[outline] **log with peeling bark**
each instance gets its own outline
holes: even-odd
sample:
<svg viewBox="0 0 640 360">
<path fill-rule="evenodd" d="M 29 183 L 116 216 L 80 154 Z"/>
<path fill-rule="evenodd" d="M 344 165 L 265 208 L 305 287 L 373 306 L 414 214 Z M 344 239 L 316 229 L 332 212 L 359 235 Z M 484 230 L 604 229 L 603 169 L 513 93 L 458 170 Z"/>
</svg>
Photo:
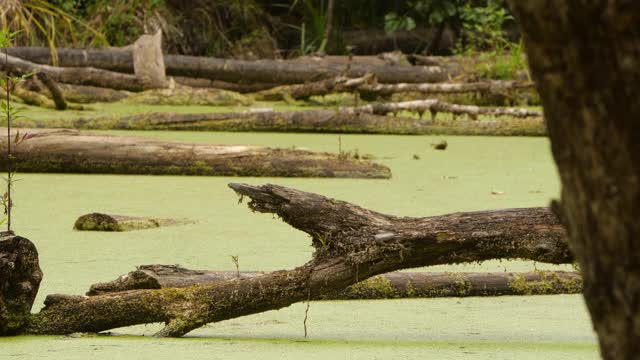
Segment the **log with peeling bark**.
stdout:
<svg viewBox="0 0 640 360">
<path fill-rule="evenodd" d="M 215 145 L 166 141 L 142 137 L 103 135 L 84 133 L 74 130 L 34 129 L 15 129 L 11 138 L 12 142 L 15 133 L 28 134 L 28 138 L 13 150 L 15 168 L 22 172 L 96 173 L 184 175 L 235 176 L 323 177 L 378 178 L 389 178 L 391 174 L 388 167 L 342 154 L 320 153 L 302 150 L 269 148 L 260 146 L 240 145 Z M 0 169 L 7 169 L 7 159 L 0 159 Z M 1 140 L 0 146 L 5 148 L 7 139 L 6 134 Z"/>
<path fill-rule="evenodd" d="M 326 109 L 295 111 L 249 110 L 245 112 L 188 114 L 176 113 L 147 113 L 131 115 L 114 115 L 85 118 L 53 120 L 21 119 L 15 121 L 16 126 L 29 127 L 48 127 L 87 129 L 173 130 L 247 131 L 320 132 L 349 133 L 406 134 L 492 135 L 516 135 L 541 136 L 546 134 L 543 120 L 538 111 L 516 108 L 494 107 L 483 107 L 451 104 L 437 100 L 418 101 L 384 104 L 376 104 L 327 110 Z M 387 113 L 398 114 L 404 112 L 417 112 L 421 115 L 429 111 L 430 119 L 400 116 L 386 116 Z M 435 116 L 440 112 L 454 114 L 454 119 L 439 119 Z M 467 115 L 467 120 L 455 117 L 458 115 Z M 501 115 L 503 119 L 493 119 Z"/>
<path fill-rule="evenodd" d="M 98 231 L 117 232 L 138 230 L 151 229 L 168 226 L 190 224 L 194 222 L 186 219 L 178 219 L 132 216 L 98 213 L 89 213 L 81 216 L 75 221 L 73 229 L 83 231 Z"/>
<path fill-rule="evenodd" d="M 290 97 L 294 99 L 305 99 L 312 96 L 325 95 L 330 93 L 349 92 L 357 91 L 370 96 L 386 96 L 398 93 L 414 92 L 428 95 L 441 94 L 480 93 L 504 93 L 524 89 L 533 89 L 535 85 L 531 82 L 507 81 L 498 80 L 467 83 L 409 83 L 387 84 L 375 83 L 370 76 L 353 79 L 342 77 L 304 84 L 284 85 L 258 92 L 254 95 L 257 100 L 277 101 Z"/>
<path fill-rule="evenodd" d="M 576 272 L 558 271 L 534 271 L 525 273 L 503 272 L 454 273 L 450 272 L 396 272 L 378 275 L 338 291 L 319 295 L 313 300 L 379 299 L 485 296 L 567 294 L 580 293 L 582 288 L 581 276 Z M 113 281 L 93 284 L 85 295 L 94 296 L 110 293 L 144 289 L 181 288 L 197 285 L 211 284 L 236 279 L 246 279 L 264 275 L 265 272 L 190 270 L 177 265 L 163 265 L 155 264 L 138 266 L 135 270 L 119 277 Z"/>
<path fill-rule="evenodd" d="M 255 277 L 229 280 L 178 289 L 174 288 L 133 290 L 94 296 L 52 295 L 45 300 L 45 307 L 38 313 L 31 316 L 21 333 L 36 334 L 67 334 L 77 332 L 98 332 L 131 325 L 162 322 L 167 324 L 156 336 L 182 336 L 195 329 L 210 323 L 281 308 L 343 289 L 373 276 L 407 268 L 453 263 L 472 262 L 503 258 L 517 258 L 559 264 L 573 262 L 573 257 L 567 245 L 565 231 L 556 216 L 547 208 L 535 208 L 466 212 L 422 218 L 397 217 L 371 211 L 349 203 L 277 185 L 256 186 L 244 184 L 229 184 L 241 196 L 250 198 L 249 207 L 253 211 L 276 214 L 291 226 L 310 235 L 315 252 L 310 262 L 291 270 L 277 271 Z"/>
<path fill-rule="evenodd" d="M 57 67 L 35 63 L 16 57 L 9 55 L 5 61 L 0 62 L 0 70 L 21 73 L 44 73 L 52 80 L 59 83 L 66 83 L 78 85 L 88 85 L 122 90 L 139 91 L 143 90 L 142 84 L 138 80 L 135 75 L 121 73 L 88 67 Z"/>
<path fill-rule="evenodd" d="M 358 63 L 351 64 L 348 71 L 344 74 L 347 66 L 332 62 L 310 60 L 303 62 L 276 60 L 263 60 L 251 61 L 177 55 L 165 55 L 165 62 L 167 75 L 210 79 L 231 82 L 247 82 L 289 84 L 302 83 L 335 77 L 342 74 L 350 77 L 359 77 L 369 73 L 375 74 L 378 80 L 385 83 L 414 83 L 439 82 L 447 80 L 449 75 L 445 69 L 438 67 L 412 66 L 374 65 Z M 59 65 L 65 67 L 91 67 L 133 73 L 133 57 L 130 49 L 72 49 L 58 48 L 57 52 Z M 51 64 L 50 51 L 45 48 L 11 48 L 8 53 L 42 64 Z"/>
</svg>

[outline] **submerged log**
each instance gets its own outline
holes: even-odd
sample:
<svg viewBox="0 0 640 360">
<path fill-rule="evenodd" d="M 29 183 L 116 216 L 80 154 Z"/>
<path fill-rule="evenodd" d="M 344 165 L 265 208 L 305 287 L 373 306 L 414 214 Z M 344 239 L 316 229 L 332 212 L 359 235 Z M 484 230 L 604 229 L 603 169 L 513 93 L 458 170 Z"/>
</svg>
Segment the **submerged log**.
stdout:
<svg viewBox="0 0 640 360">
<path fill-rule="evenodd" d="M 96 213 L 90 213 L 79 217 L 74 224 L 74 229 L 84 231 L 98 231 L 117 232 L 148 229 L 169 226 L 194 223 L 185 219 L 175 219 L 148 217 L 140 217 L 110 214 Z"/>
<path fill-rule="evenodd" d="M 239 195 L 251 198 L 249 206 L 253 211 L 276 214 L 291 226 L 310 235 L 315 249 L 313 257 L 308 263 L 289 271 L 278 271 L 250 278 L 229 280 L 178 289 L 174 288 L 134 290 L 94 296 L 49 296 L 41 312 L 33 315 L 23 332 L 33 334 L 67 334 L 77 332 L 98 332 L 120 327 L 146 323 L 165 322 L 166 326 L 156 336 L 181 336 L 205 324 L 276 309 L 338 291 L 373 276 L 401 269 L 442 264 L 480 261 L 499 258 L 519 258 L 559 264 L 572 262 L 573 258 L 567 245 L 565 231 L 555 215 L 547 208 L 514 209 L 460 213 L 422 218 L 397 217 L 371 211 L 352 204 L 297 190 L 275 185 L 254 186 L 243 184 L 229 184 Z"/>
<path fill-rule="evenodd" d="M 397 272 L 378 275 L 339 291 L 319 295 L 313 300 L 378 299 L 486 296 L 567 294 L 580 293 L 582 288 L 581 276 L 576 272 L 556 271 L 535 271 L 525 273 L 503 272 L 484 273 L 412 272 Z M 234 279 L 246 279 L 264 275 L 265 272 L 251 272 L 192 270 L 176 265 L 155 265 L 140 265 L 135 270 L 110 282 L 93 284 L 85 295 L 90 296 L 103 295 L 109 293 L 143 289 L 182 288 L 197 285 L 213 284 Z"/>
<path fill-rule="evenodd" d="M 125 74 L 88 67 L 57 67 L 46 65 L 38 64 L 9 55 L 5 64 L 5 61 L 0 62 L 0 70 L 21 73 L 21 74 L 32 73 L 45 73 L 50 79 L 59 83 L 66 83 L 78 85 L 88 85 L 122 90 L 137 91 L 141 91 L 143 88 L 135 75 Z"/>
<path fill-rule="evenodd" d="M 263 60 L 251 61 L 177 55 L 165 55 L 166 75 L 209 79 L 231 82 L 249 82 L 287 84 L 303 83 L 323 79 L 333 78 L 342 74 L 351 77 L 359 77 L 372 72 L 379 81 L 386 83 L 413 83 L 440 82 L 448 79 L 447 71 L 439 67 L 411 66 L 373 65 L 354 63 L 348 66 L 349 70 L 345 72 L 347 66 L 338 63 L 309 60 L 305 62 L 274 60 Z M 133 57 L 130 49 L 92 49 L 88 50 L 57 48 L 59 65 L 65 67 L 91 67 L 133 73 Z M 42 64 L 51 64 L 49 50 L 45 48 L 11 48 L 8 53 Z"/>
<path fill-rule="evenodd" d="M 388 178 L 392 175 L 387 167 L 341 154 L 319 153 L 301 150 L 269 148 L 260 146 L 238 145 L 215 145 L 165 141 L 149 138 L 139 137 L 100 135 L 80 132 L 73 130 L 16 129 L 22 134 L 29 133 L 31 137 L 14 149 L 14 164 L 22 172 L 97 173 L 183 175 L 237 176 L 330 177 L 371 178 Z M 6 159 L 0 159 L 0 169 L 7 169 Z M 6 134 L 2 139 L 1 147 L 5 147 L 7 139 Z"/>
<path fill-rule="evenodd" d="M 42 272 L 39 266 L 38 254 L 36 248 L 32 242 L 24 238 L 3 231 L 0 235 L 0 335 L 11 335 L 20 331 L 28 321 L 33 303 L 37 294 L 42 277 Z"/>
</svg>

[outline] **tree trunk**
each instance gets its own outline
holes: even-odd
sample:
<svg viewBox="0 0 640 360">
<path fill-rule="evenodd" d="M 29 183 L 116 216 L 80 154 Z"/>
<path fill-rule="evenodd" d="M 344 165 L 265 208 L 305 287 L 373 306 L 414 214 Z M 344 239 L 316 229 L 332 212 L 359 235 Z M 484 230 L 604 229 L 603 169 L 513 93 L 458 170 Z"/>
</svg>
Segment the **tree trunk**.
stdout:
<svg viewBox="0 0 640 360">
<path fill-rule="evenodd" d="M 572 248 L 580 265 L 584 280 L 584 294 L 599 340 L 602 357 L 606 359 L 636 359 L 640 353 L 640 240 L 640 116 L 640 26 L 640 1 L 535 0 L 523 1 L 511 0 L 511 7 L 521 26 L 531 70 L 541 96 L 553 151 L 562 183 L 561 216 L 567 227 Z"/>
<path fill-rule="evenodd" d="M 350 300 L 408 298 L 456 297 L 479 296 L 526 295 L 564 294 L 581 293 L 581 277 L 577 272 L 555 271 L 536 271 L 524 273 L 503 272 L 487 273 L 396 272 L 378 275 L 343 289 L 325 294 L 320 294 L 313 300 Z M 85 295 L 91 296 L 102 295 L 109 293 L 143 289 L 182 288 L 197 285 L 212 284 L 228 280 L 253 278 L 264 275 L 266 272 L 255 272 L 192 270 L 175 265 L 156 265 L 140 265 L 133 271 L 110 282 L 93 284 Z"/>
<path fill-rule="evenodd" d="M 185 219 L 177 219 L 133 216 L 118 215 L 114 214 L 95 213 L 91 213 L 80 216 L 76 221 L 73 228 L 80 231 L 98 231 L 117 232 L 138 230 L 151 229 L 161 227 L 178 225 L 191 224 L 195 222 Z"/>
<path fill-rule="evenodd" d="M 387 167 L 367 161 L 354 158 L 347 154 L 316 153 L 309 151 L 241 145 L 215 145 L 173 142 L 140 137 L 87 134 L 72 130 L 15 129 L 22 134 L 28 134 L 27 140 L 16 146 L 13 153 L 15 166 L 22 172 L 104 173 L 127 174 L 196 175 L 225 176 L 264 176 L 374 178 L 388 178 L 392 175 Z M 0 159 L 0 169 L 7 169 L 6 159 Z M 1 138 L 1 147 L 6 147 L 7 136 Z"/>
<path fill-rule="evenodd" d="M 57 67 L 38 64 L 9 55 L 7 58 L 7 63 L 4 62 L 0 63 L 0 70 L 23 74 L 32 73 L 45 73 L 50 79 L 59 83 L 66 83 L 80 85 L 88 85 L 122 90 L 139 91 L 143 89 L 141 84 L 134 75 L 120 73 L 88 67 Z"/>
<path fill-rule="evenodd" d="M 51 79 L 48 75 L 42 72 L 36 74 L 37 79 L 41 81 L 48 90 L 57 110 L 65 110 L 68 106 L 65 99 L 63 94 L 56 82 Z"/>
<path fill-rule="evenodd" d="M 37 294 L 42 275 L 39 265 L 37 250 L 30 240 L 3 231 L 0 235 L 0 335 L 13 335 L 22 329 L 28 321 L 33 303 Z"/>
<path fill-rule="evenodd" d="M 76 332 L 98 332 L 120 327 L 146 323 L 164 322 L 168 325 L 155 336 L 181 336 L 205 324 L 279 308 L 336 291 L 376 275 L 405 268 L 486 260 L 500 258 L 520 258 L 552 263 L 570 263 L 573 259 L 566 244 L 565 231 L 553 213 L 547 208 L 514 209 L 460 213 L 423 218 L 396 217 L 375 212 L 341 201 L 276 185 L 254 186 L 243 184 L 229 184 L 241 196 L 250 198 L 249 206 L 253 211 L 276 214 L 290 225 L 310 235 L 315 250 L 313 257 L 308 263 L 290 271 L 278 271 L 251 278 L 230 280 L 179 289 L 172 288 L 128 291 L 88 297 L 82 296 L 54 295 L 48 297 L 41 312 L 32 316 L 28 325 L 22 332 L 34 334 L 66 334 Z"/>
<path fill-rule="evenodd" d="M 179 55 L 165 55 L 166 75 L 209 79 L 232 82 L 289 84 L 302 83 L 335 77 L 344 74 L 346 65 L 312 59 L 305 62 L 268 60 L 249 61 Z M 345 75 L 352 77 L 359 77 L 372 72 L 381 83 L 416 83 L 439 82 L 447 80 L 449 74 L 440 67 L 371 65 L 354 63 Z M 107 50 L 101 49 L 90 50 L 57 48 L 60 67 L 91 67 L 133 73 L 133 58 L 130 50 L 118 49 Z M 10 54 L 44 64 L 50 64 L 49 50 L 45 48 L 10 48 Z"/>
</svg>

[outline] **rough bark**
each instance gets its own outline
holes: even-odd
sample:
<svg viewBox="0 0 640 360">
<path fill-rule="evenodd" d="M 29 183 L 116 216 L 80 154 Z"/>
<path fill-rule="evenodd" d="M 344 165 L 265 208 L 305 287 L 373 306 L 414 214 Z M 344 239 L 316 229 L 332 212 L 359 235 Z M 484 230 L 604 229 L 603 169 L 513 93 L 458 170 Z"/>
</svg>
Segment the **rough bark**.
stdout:
<svg viewBox="0 0 640 360">
<path fill-rule="evenodd" d="M 606 359 L 636 359 L 640 352 L 640 224 L 637 220 L 640 214 L 640 104 L 637 100 L 640 96 L 640 1 L 535 0 L 519 1 L 511 0 L 510 5 L 521 27 L 532 73 L 541 96 L 553 151 L 562 183 L 562 197 L 559 209 L 568 229 L 572 249 L 575 253 L 584 277 L 584 295 L 599 340 L 602 357 Z"/>
<path fill-rule="evenodd" d="M 90 213 L 79 217 L 74 224 L 74 229 L 82 231 L 100 231 L 117 232 L 150 229 L 168 226 L 187 224 L 193 223 L 193 221 L 182 219 L 173 219 L 149 217 L 129 216 L 112 214 L 96 213 Z"/>
<path fill-rule="evenodd" d="M 33 303 L 37 294 L 42 276 L 42 272 L 39 266 L 38 253 L 32 242 L 24 238 L 3 231 L 0 235 L 0 335 L 12 335 L 21 330 L 29 320 Z"/>
<path fill-rule="evenodd" d="M 449 297 L 520 295 L 569 294 L 581 292 L 581 276 L 576 272 L 556 271 L 535 271 L 523 273 L 504 272 L 484 273 L 416 272 L 397 272 L 378 275 L 343 289 L 325 294 L 320 294 L 313 300 L 340 300 Z M 264 275 L 265 272 L 191 270 L 175 265 L 155 265 L 139 265 L 136 270 L 109 282 L 93 284 L 85 295 L 90 296 L 103 295 L 109 293 L 143 289 L 182 288 L 197 285 L 213 284 L 223 281 L 252 278 Z"/>
<path fill-rule="evenodd" d="M 251 61 L 177 55 L 165 55 L 166 75 L 211 79 L 230 82 L 290 84 L 310 82 L 345 75 L 351 77 L 359 77 L 369 73 L 375 74 L 378 80 L 384 83 L 421 83 L 445 81 L 448 77 L 448 73 L 440 67 L 371 65 L 356 63 L 352 64 L 349 71 L 345 74 L 346 65 L 312 59 L 307 62 L 272 60 L 263 60 Z M 87 50 L 62 48 L 57 50 L 60 67 L 91 67 L 133 73 L 133 61 L 131 50 L 117 49 L 108 50 L 102 49 Z M 50 54 L 45 54 L 45 49 L 33 48 L 13 48 L 8 52 L 45 65 L 50 63 Z"/>
<path fill-rule="evenodd" d="M 459 213 L 423 218 L 396 217 L 375 212 L 344 202 L 276 185 L 255 186 L 243 184 L 229 184 L 239 195 L 251 198 L 248 206 L 254 211 L 276 214 L 290 225 L 310 235 L 315 249 L 313 257 L 308 263 L 289 271 L 278 271 L 252 278 L 231 280 L 179 289 L 173 288 L 128 291 L 88 297 L 82 296 L 49 296 L 42 311 L 32 317 L 24 332 L 34 334 L 66 334 L 76 332 L 99 332 L 114 328 L 145 323 L 164 322 L 168 325 L 155 336 L 181 336 L 196 328 L 209 323 L 280 308 L 341 289 L 373 276 L 405 268 L 451 263 L 472 262 L 500 258 L 520 258 L 553 263 L 570 263 L 573 258 L 566 244 L 565 231 L 553 213 L 547 208 L 515 209 Z"/>
<path fill-rule="evenodd" d="M 290 97 L 296 99 L 305 99 L 312 96 L 325 95 L 331 93 L 358 91 L 373 96 L 386 96 L 401 93 L 414 92 L 428 95 L 441 94 L 480 93 L 504 93 L 524 89 L 532 89 L 535 85 L 531 82 L 505 81 L 498 80 L 468 83 L 421 83 L 377 84 L 371 75 L 354 79 L 342 77 L 304 84 L 284 85 L 257 92 L 255 96 L 258 100 L 278 101 Z"/>
<path fill-rule="evenodd" d="M 59 83 L 66 83 L 78 85 L 88 85 L 122 90 L 139 91 L 143 89 L 141 84 L 134 75 L 120 73 L 88 67 L 57 67 L 46 65 L 38 64 L 9 55 L 7 58 L 7 64 L 3 61 L 0 65 L 0 70 L 14 72 L 23 74 L 28 73 L 45 73 L 50 79 Z"/>
<path fill-rule="evenodd" d="M 172 142 L 140 137 L 99 135 L 84 133 L 73 130 L 15 129 L 22 134 L 29 133 L 30 137 L 13 151 L 15 168 L 22 172 L 102 173 L 129 174 L 197 175 L 224 176 L 265 176 L 310 177 L 390 178 L 391 174 L 387 167 L 344 154 L 319 153 L 308 151 L 244 145 L 218 145 Z M 0 159 L 0 169 L 7 169 L 6 159 Z M 1 138 L 1 146 L 6 147 L 7 136 Z"/>
</svg>

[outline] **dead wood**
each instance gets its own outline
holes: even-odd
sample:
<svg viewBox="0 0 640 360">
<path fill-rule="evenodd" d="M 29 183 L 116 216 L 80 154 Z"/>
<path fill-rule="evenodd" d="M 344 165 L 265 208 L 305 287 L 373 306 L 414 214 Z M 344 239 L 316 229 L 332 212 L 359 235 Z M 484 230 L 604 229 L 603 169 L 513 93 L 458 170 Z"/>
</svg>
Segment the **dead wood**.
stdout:
<svg viewBox="0 0 640 360">
<path fill-rule="evenodd" d="M 6 64 L 4 61 L 0 64 L 0 70 L 13 72 L 22 74 L 31 73 L 44 73 L 53 81 L 60 83 L 66 83 L 78 85 L 88 85 L 122 90 L 139 91 L 143 89 L 135 75 L 125 74 L 88 67 L 57 67 L 39 64 L 8 55 Z"/>
<path fill-rule="evenodd" d="M 375 276 L 341 290 L 319 295 L 313 300 L 336 300 L 414 298 L 485 296 L 566 294 L 579 293 L 583 287 L 580 276 L 577 272 L 555 271 L 535 271 L 526 273 L 500 272 L 453 273 L 449 272 L 395 272 Z M 119 277 L 113 281 L 93 284 L 85 295 L 91 296 L 102 295 L 109 293 L 143 289 L 182 288 L 197 285 L 211 284 L 236 279 L 246 279 L 264 275 L 265 272 L 190 270 L 177 265 L 155 265 L 140 265 L 135 270 Z"/>
<path fill-rule="evenodd" d="M 345 73 L 347 67 L 343 64 L 313 59 L 306 61 L 259 60 L 253 61 L 179 55 L 165 55 L 166 75 L 209 79 L 230 82 L 290 84 L 302 83 L 331 78 L 341 75 L 352 77 L 359 77 L 371 72 L 383 83 L 441 82 L 447 80 L 449 74 L 441 67 L 374 65 L 354 62 Z M 59 65 L 65 67 L 89 67 L 133 73 L 133 57 L 130 49 L 71 49 L 57 48 Z M 11 48 L 8 53 L 42 64 L 52 64 L 47 48 Z"/>
<path fill-rule="evenodd" d="M 112 214 L 96 213 L 90 213 L 79 217 L 74 224 L 74 229 L 82 231 L 98 231 L 117 232 L 148 229 L 169 226 L 194 223 L 186 219 L 174 219 L 150 217 L 129 216 Z"/>
<path fill-rule="evenodd" d="M 65 334 L 77 332 L 96 332 L 143 323 L 165 322 L 167 326 L 155 336 L 181 336 L 205 324 L 276 309 L 342 289 L 373 276 L 401 269 L 451 263 L 472 262 L 500 258 L 516 258 L 553 263 L 569 263 L 574 260 L 566 244 L 566 233 L 556 217 L 548 208 L 513 209 L 459 213 L 421 218 L 396 217 L 375 212 L 352 204 L 297 190 L 275 185 L 256 186 L 243 184 L 229 184 L 241 196 L 250 198 L 249 207 L 253 211 L 276 214 L 291 226 L 310 235 L 315 249 L 313 257 L 308 263 L 289 271 L 278 271 L 250 278 L 230 280 L 179 289 L 174 288 L 135 290 L 88 297 L 49 295 L 41 312 L 33 315 L 23 332 L 34 334 Z"/>
<path fill-rule="evenodd" d="M 22 172 L 145 174 L 231 176 L 333 177 L 389 178 L 391 174 L 387 167 L 349 156 L 290 149 L 282 149 L 245 145 L 218 145 L 174 142 L 141 137 L 103 135 L 84 133 L 74 130 L 30 129 L 15 129 L 22 134 L 29 134 L 30 138 L 19 145 L 13 152 L 15 168 Z M 6 169 L 7 165 L 6 159 L 0 159 L 0 169 Z M 1 147 L 6 146 L 6 134 L 2 139 Z"/>
</svg>

